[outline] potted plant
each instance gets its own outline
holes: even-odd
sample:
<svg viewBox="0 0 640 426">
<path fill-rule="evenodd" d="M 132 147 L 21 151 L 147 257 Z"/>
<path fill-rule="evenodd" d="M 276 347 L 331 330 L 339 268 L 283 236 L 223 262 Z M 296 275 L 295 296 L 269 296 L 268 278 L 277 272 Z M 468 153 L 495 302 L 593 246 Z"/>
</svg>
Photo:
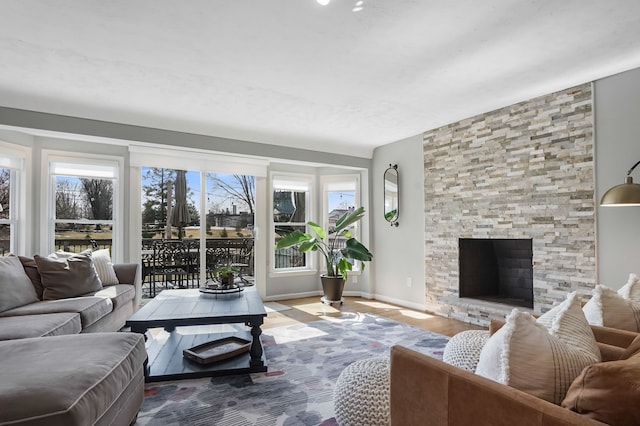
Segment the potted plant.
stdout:
<svg viewBox="0 0 640 426">
<path fill-rule="evenodd" d="M 235 277 L 235 275 L 239 270 L 234 266 L 229 265 L 225 265 L 215 269 L 215 276 L 217 276 L 219 281 L 222 286 L 226 286 L 228 287 L 233 286 Z"/>
<path fill-rule="evenodd" d="M 326 274 L 320 275 L 324 294 L 323 301 L 330 302 L 342 302 L 342 294 L 348 271 L 352 270 L 352 261 L 359 261 L 363 271 L 365 266 L 364 261 L 372 261 L 372 255 L 368 249 L 352 235 L 348 227 L 362 218 L 365 212 L 363 207 L 358 208 L 347 212 L 339 218 L 335 225 L 335 229 L 330 229 L 328 233 L 319 225 L 313 222 L 307 222 L 313 234 L 303 232 L 296 230 L 284 236 L 276 245 L 276 249 L 280 249 L 295 246 L 300 252 L 319 251 L 324 258 L 326 266 Z M 346 237 L 346 243 L 343 248 L 339 248 L 339 242 Z"/>
</svg>

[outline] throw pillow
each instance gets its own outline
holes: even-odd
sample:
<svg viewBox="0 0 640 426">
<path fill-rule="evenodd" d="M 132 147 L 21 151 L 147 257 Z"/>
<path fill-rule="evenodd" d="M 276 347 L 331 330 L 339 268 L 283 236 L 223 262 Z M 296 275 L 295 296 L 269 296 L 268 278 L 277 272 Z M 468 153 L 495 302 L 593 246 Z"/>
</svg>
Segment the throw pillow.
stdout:
<svg viewBox="0 0 640 426">
<path fill-rule="evenodd" d="M 618 290 L 618 294 L 624 298 L 636 304 L 640 304 L 640 278 L 636 274 L 630 273 L 628 281 L 621 289 Z"/>
<path fill-rule="evenodd" d="M 594 362 L 601 362 L 601 353 L 592 330 L 583 312 L 581 302 L 576 292 L 569 293 L 566 299 L 538 318 L 537 322 L 545 326 L 549 333 L 557 337 L 566 344 L 577 350 L 582 351 L 589 356 L 593 357 Z"/>
<path fill-rule="evenodd" d="M 0 257 L 0 313 L 14 308 L 39 301 L 34 287 L 31 281 L 27 275 L 18 257 L 12 255 L 5 257 Z"/>
<path fill-rule="evenodd" d="M 640 410 L 638 410 L 638 401 L 640 401 L 640 353 L 637 347 L 635 353 L 626 359 L 593 364 L 585 368 L 581 374 L 572 383 L 561 405 L 587 417 L 595 419 L 610 425 L 640 425 Z"/>
<path fill-rule="evenodd" d="M 101 281 L 103 286 L 119 284 L 119 281 L 114 270 L 109 251 L 108 249 L 100 249 L 92 252 L 93 261 L 98 275 Z"/>
<path fill-rule="evenodd" d="M 632 302 L 619 295 L 615 290 L 598 284 L 594 289 L 591 299 L 582 308 L 589 323 L 593 325 L 609 327 L 638 332 L 640 331 L 640 305 L 636 305 Z"/>
<path fill-rule="evenodd" d="M 515 309 L 507 316 L 505 325 L 489 339 L 481 352 L 476 374 L 513 387 L 542 399 L 558 404 L 564 399 L 568 387 L 586 366 L 597 362 L 597 358 L 582 349 L 576 348 L 561 339 L 562 333 L 557 332 L 558 336 L 552 334 L 530 314 Z M 581 323 L 577 318 L 576 323 Z"/>
<path fill-rule="evenodd" d="M 37 266 L 34 259 L 29 257 L 18 256 L 19 259 L 23 267 L 25 272 L 30 279 L 35 289 L 38 299 L 42 301 L 43 293 L 43 288 L 40 275 L 38 271 Z"/>
<path fill-rule="evenodd" d="M 83 254 L 92 253 L 92 249 L 88 249 L 86 250 L 85 250 L 80 253 L 68 252 L 61 250 L 59 250 L 48 255 L 49 258 L 58 259 L 69 258 L 77 255 L 78 254 Z"/>
<path fill-rule="evenodd" d="M 97 291 L 103 288 L 93 264 L 91 253 L 85 253 L 77 254 L 68 258 L 63 258 L 59 259 L 48 257 L 34 256 L 42 281 L 44 289 L 43 294 L 43 300 L 53 300 L 74 297 Z"/>
</svg>

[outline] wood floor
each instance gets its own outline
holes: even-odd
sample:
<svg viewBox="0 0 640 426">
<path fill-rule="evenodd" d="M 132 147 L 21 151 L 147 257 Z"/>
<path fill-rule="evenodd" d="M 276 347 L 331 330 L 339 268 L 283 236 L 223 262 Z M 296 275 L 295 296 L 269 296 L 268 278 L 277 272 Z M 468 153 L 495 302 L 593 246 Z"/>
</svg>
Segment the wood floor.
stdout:
<svg viewBox="0 0 640 426">
<path fill-rule="evenodd" d="M 343 306 L 334 303 L 333 307 L 320 302 L 320 296 L 304 298 L 277 301 L 278 304 L 289 306 L 291 309 L 274 312 L 269 312 L 263 328 L 269 328 L 308 322 L 340 316 L 342 312 L 365 313 L 371 313 L 448 336 L 452 336 L 463 330 L 484 329 L 482 327 L 406 308 L 383 302 L 356 297 L 345 297 Z"/>
</svg>

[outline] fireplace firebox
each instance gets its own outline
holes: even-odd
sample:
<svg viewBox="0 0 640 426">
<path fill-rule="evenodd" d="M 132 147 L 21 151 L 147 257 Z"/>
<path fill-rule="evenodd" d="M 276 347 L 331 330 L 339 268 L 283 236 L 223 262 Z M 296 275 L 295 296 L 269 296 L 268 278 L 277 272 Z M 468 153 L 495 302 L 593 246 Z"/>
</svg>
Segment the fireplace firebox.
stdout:
<svg viewBox="0 0 640 426">
<path fill-rule="evenodd" d="M 520 307 L 533 308 L 533 275 L 532 258 L 533 252 L 531 239 L 493 239 L 459 238 L 459 291 L 460 297 L 477 299 Z"/>
</svg>

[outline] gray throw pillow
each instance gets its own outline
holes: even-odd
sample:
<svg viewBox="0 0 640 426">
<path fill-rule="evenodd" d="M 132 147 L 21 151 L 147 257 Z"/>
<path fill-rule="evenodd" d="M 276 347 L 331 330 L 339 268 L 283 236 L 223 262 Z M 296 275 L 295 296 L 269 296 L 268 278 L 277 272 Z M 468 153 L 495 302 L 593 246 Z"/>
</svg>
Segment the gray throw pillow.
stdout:
<svg viewBox="0 0 640 426">
<path fill-rule="evenodd" d="M 43 292 L 43 300 L 54 300 L 79 296 L 89 293 L 97 291 L 102 289 L 102 284 L 97 274 L 93 264 L 91 253 L 82 253 L 66 258 L 59 258 L 57 259 L 35 255 L 34 259 L 38 267 L 44 289 Z"/>
<path fill-rule="evenodd" d="M 28 304 L 37 302 L 38 298 L 34 287 L 30 279 L 27 275 L 18 257 L 12 255 L 7 257 L 0 257 L 0 312 Z"/>
<path fill-rule="evenodd" d="M 37 266 L 34 259 L 29 257 L 18 256 L 18 258 L 22 264 L 25 272 L 30 279 L 34 287 L 39 300 L 42 300 L 43 294 L 43 288 L 40 275 L 38 271 Z"/>
</svg>

